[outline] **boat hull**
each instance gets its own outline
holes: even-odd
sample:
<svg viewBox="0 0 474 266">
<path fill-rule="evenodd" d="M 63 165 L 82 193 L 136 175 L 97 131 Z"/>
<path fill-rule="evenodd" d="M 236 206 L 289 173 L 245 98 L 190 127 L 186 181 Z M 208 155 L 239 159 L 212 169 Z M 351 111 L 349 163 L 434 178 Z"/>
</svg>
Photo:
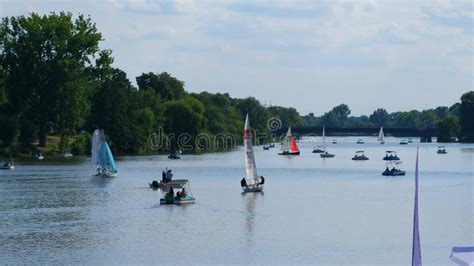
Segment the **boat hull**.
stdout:
<svg viewBox="0 0 474 266">
<path fill-rule="evenodd" d="M 336 156 L 333 154 L 320 154 L 321 158 L 333 158 Z"/>
<path fill-rule="evenodd" d="M 404 171 L 400 171 L 393 173 L 390 172 L 386 173 L 388 172 L 383 172 L 382 175 L 385 176 L 403 176 L 407 173 Z"/>
<path fill-rule="evenodd" d="M 244 193 L 257 192 L 262 192 L 263 190 L 263 185 L 259 185 L 261 186 L 253 187 L 243 187 L 243 191 Z"/>
<path fill-rule="evenodd" d="M 359 157 L 353 157 L 352 160 L 357 161 L 362 161 L 369 160 L 369 158 L 367 157 L 361 157 L 363 158 Z"/>
<path fill-rule="evenodd" d="M 2 166 L 1 168 L 0 166 L 0 170 L 13 170 L 14 168 L 14 166 Z"/>
<path fill-rule="evenodd" d="M 299 150 L 298 152 L 283 152 L 277 154 L 279 155 L 300 155 L 300 154 Z"/>
<path fill-rule="evenodd" d="M 170 204 L 181 205 L 191 204 L 195 203 L 195 198 L 191 197 L 186 197 L 188 198 L 178 199 L 176 198 L 171 201 L 167 201 L 166 199 L 162 198 L 160 200 L 160 204 L 163 205 L 172 205 Z"/>
</svg>

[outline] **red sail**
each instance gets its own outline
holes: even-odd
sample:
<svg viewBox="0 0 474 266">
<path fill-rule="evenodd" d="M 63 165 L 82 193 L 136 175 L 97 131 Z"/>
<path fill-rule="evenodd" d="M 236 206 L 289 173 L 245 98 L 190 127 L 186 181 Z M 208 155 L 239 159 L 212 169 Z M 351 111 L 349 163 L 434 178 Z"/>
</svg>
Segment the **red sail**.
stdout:
<svg viewBox="0 0 474 266">
<path fill-rule="evenodd" d="M 296 142 L 296 138 L 292 138 L 291 143 L 291 152 L 299 152 L 299 149 Z"/>
</svg>

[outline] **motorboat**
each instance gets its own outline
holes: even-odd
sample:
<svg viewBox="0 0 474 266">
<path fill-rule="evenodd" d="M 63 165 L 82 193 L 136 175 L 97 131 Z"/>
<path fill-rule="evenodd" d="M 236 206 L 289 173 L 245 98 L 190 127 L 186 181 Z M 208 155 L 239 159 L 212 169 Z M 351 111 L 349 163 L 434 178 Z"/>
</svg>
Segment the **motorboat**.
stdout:
<svg viewBox="0 0 474 266">
<path fill-rule="evenodd" d="M 333 139 L 332 144 L 337 144 L 337 139 Z"/>
<path fill-rule="evenodd" d="M 358 139 L 356 143 L 357 144 L 364 144 L 364 140 L 362 139 Z"/>
<path fill-rule="evenodd" d="M 370 159 L 366 156 L 365 155 L 364 151 L 357 151 L 352 159 L 352 160 L 359 161 L 369 160 Z"/>
<path fill-rule="evenodd" d="M 386 154 L 384 158 L 383 159 L 383 160 L 388 161 L 396 161 L 400 160 L 400 159 L 395 151 L 386 151 Z"/>
<path fill-rule="evenodd" d="M 300 155 L 300 151 L 296 141 L 296 139 L 297 138 L 293 137 L 292 138 L 291 127 L 289 127 L 286 135 L 281 148 L 281 152 L 277 154 L 282 155 Z"/>
<path fill-rule="evenodd" d="M 118 173 L 115 161 L 113 155 L 109 146 L 105 138 L 104 130 L 100 129 L 96 129 L 92 136 L 92 148 L 91 153 L 92 155 L 91 160 L 92 164 L 96 167 L 96 174 L 93 176 L 106 177 L 117 177 Z"/>
<path fill-rule="evenodd" d="M 412 138 L 409 138 L 407 142 L 409 143 L 413 143 L 413 142 Z"/>
<path fill-rule="evenodd" d="M 171 159 L 180 159 L 180 157 L 177 153 L 173 153 L 169 155 L 168 158 Z"/>
<path fill-rule="evenodd" d="M 447 152 L 444 146 L 438 146 L 437 154 L 447 154 Z"/>
<path fill-rule="evenodd" d="M 269 144 L 267 147 L 267 145 L 263 145 L 263 150 L 269 150 L 270 148 Z"/>
<path fill-rule="evenodd" d="M 324 153 L 324 150 L 321 149 L 319 145 L 317 148 L 315 147 L 312 152 L 313 153 Z"/>
<path fill-rule="evenodd" d="M 0 170 L 13 170 L 15 167 L 12 159 L 11 159 L 7 161 L 1 166 L 0 165 Z"/>
<path fill-rule="evenodd" d="M 240 184 L 244 192 L 244 193 L 251 192 L 260 192 L 263 190 L 265 179 L 263 176 L 258 177 L 254 154 L 252 140 L 252 136 L 250 128 L 250 123 L 248 113 L 246 116 L 244 130 L 243 138 L 244 142 L 244 151 L 246 171 L 246 176 L 240 180 Z M 291 129 L 289 129 L 289 134 L 291 137 Z"/>
<path fill-rule="evenodd" d="M 400 167 L 402 163 L 401 161 L 391 161 L 386 164 L 386 168 L 382 175 L 387 176 L 403 176 L 407 173 L 406 172 L 400 169 Z"/>
<path fill-rule="evenodd" d="M 404 139 L 398 143 L 401 145 L 407 145 L 408 143 L 408 141 Z"/>
<path fill-rule="evenodd" d="M 172 204 L 181 205 L 186 204 L 190 204 L 195 203 L 195 199 L 192 194 L 189 182 L 189 180 L 185 179 L 176 179 L 178 180 L 173 180 L 163 184 L 163 188 L 161 189 L 164 194 L 163 198 L 160 199 L 160 205 Z M 176 192 L 175 195 L 174 190 L 182 190 Z"/>
</svg>

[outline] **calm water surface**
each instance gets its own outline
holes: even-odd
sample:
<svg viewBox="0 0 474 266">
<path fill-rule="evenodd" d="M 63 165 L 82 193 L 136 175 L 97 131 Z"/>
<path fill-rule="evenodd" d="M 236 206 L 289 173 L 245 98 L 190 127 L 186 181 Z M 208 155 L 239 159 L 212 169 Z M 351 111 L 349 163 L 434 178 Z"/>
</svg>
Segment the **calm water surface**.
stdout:
<svg viewBox="0 0 474 266">
<path fill-rule="evenodd" d="M 267 183 L 263 194 L 242 194 L 239 182 L 244 174 L 243 153 L 242 149 L 233 152 L 198 155 L 184 155 L 181 160 L 172 161 L 163 156 L 129 157 L 118 158 L 119 177 L 111 179 L 90 177 L 94 170 L 89 161 L 78 164 L 34 165 L 18 164 L 15 171 L 0 171 L 0 264 L 113 264 L 208 263 L 216 264 L 239 263 L 287 264 L 306 263 L 325 265 L 409 265 L 411 260 L 414 178 L 416 146 L 420 146 L 420 233 L 423 262 L 427 265 L 452 265 L 448 258 L 453 245 L 474 245 L 473 221 L 474 145 L 453 144 L 447 145 L 448 155 L 436 155 L 436 143 L 400 146 L 397 139 L 389 138 L 385 145 L 376 144 L 374 137 L 365 137 L 366 145 L 355 145 L 356 138 L 339 138 L 339 144 L 328 144 L 328 150 L 336 154 L 336 158 L 323 160 L 316 154 L 312 154 L 310 145 L 303 145 L 301 156 L 290 158 L 276 155 L 277 149 L 266 151 L 256 146 L 256 157 L 259 174 L 265 175 Z M 190 178 L 192 191 L 198 202 L 191 206 L 159 206 L 161 193 L 148 188 L 148 183 L 159 177 L 164 166 L 172 168 L 176 178 Z M 386 149 L 396 149 L 404 164 L 407 175 L 402 177 L 382 177 L 381 172 L 386 168 L 382 158 Z M 350 160 L 356 150 L 364 149 L 370 161 L 356 162 Z"/>
</svg>

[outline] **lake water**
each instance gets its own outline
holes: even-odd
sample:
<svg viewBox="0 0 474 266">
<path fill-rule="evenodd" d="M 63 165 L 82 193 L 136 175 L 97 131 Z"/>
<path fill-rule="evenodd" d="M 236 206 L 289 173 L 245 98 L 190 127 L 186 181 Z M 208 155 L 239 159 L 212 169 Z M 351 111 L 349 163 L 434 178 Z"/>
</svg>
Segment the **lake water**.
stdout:
<svg viewBox="0 0 474 266">
<path fill-rule="evenodd" d="M 35 165 L 17 164 L 15 171 L 0 171 L 0 264 L 155 264 L 160 263 L 251 264 L 291 264 L 306 263 L 322 265 L 410 265 L 411 259 L 412 229 L 416 146 L 420 147 L 419 213 L 422 260 L 427 265 L 452 265 L 449 258 L 452 245 L 474 245 L 473 221 L 474 145 L 458 144 L 446 145 L 448 155 L 437 155 L 437 143 L 414 143 L 404 146 L 398 145 L 399 139 L 389 138 L 384 146 L 376 143 L 374 137 L 364 137 L 366 145 L 355 145 L 356 138 L 338 138 L 338 145 L 328 144 L 328 151 L 337 154 L 335 158 L 322 160 L 318 154 L 312 154 L 310 145 L 302 143 L 302 155 L 294 157 L 277 156 L 277 149 L 265 151 L 260 147 L 255 147 L 258 172 L 267 178 L 263 194 L 242 194 L 239 181 L 245 173 L 242 148 L 232 152 L 197 155 L 184 155 L 181 160 L 170 161 L 164 156 L 118 157 L 119 176 L 110 180 L 90 176 L 95 171 L 88 160 L 78 164 Z M 160 192 L 151 190 L 148 183 L 159 178 L 164 167 L 172 168 L 176 178 L 188 178 L 197 203 L 189 206 L 159 205 Z M 403 167 L 408 175 L 399 177 L 385 177 L 380 174 L 386 168 L 382 158 L 385 150 L 396 150 L 404 163 Z M 350 161 L 354 151 L 364 149 L 370 160 L 363 162 Z"/>
</svg>

